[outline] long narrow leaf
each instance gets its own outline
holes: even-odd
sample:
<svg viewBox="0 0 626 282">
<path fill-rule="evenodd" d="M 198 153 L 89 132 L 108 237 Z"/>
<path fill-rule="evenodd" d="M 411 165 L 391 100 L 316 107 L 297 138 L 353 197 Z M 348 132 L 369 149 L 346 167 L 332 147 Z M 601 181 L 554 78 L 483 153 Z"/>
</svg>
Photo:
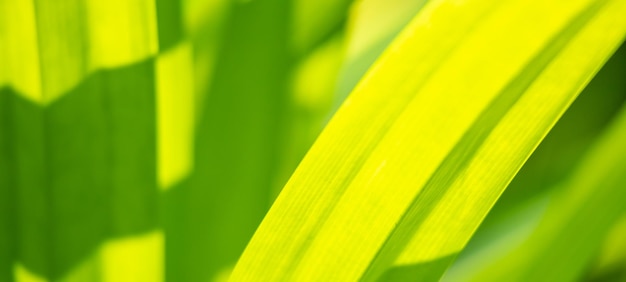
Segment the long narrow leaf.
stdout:
<svg viewBox="0 0 626 282">
<path fill-rule="evenodd" d="M 474 278 L 477 281 L 500 281 L 504 278 L 508 281 L 574 281 L 581 276 L 582 272 L 601 245 L 603 239 L 611 228 L 626 211 L 623 200 L 626 196 L 626 192 L 623 188 L 626 181 L 626 110 L 624 110 L 611 127 L 600 139 L 574 172 L 571 177 L 553 197 L 544 217 L 536 229 L 519 247 L 512 251 L 505 257 L 495 262 L 481 274 Z"/>
<path fill-rule="evenodd" d="M 491 210 L 464 250 L 452 266 L 446 273 L 442 281 L 465 281 L 473 277 L 492 262 L 499 260 L 508 252 L 519 246 L 531 234 L 545 212 L 550 196 L 561 187 L 564 181 L 572 176 L 577 165 L 583 158 L 586 152 L 594 146 L 594 142 L 606 129 L 610 122 L 618 113 L 622 105 L 626 88 L 626 82 L 620 78 L 625 66 L 626 45 L 622 45 L 620 48 L 602 68 L 541 143 Z"/>
<path fill-rule="evenodd" d="M 428 4 L 390 47 L 351 95 L 317 141 L 279 197 L 244 253 L 233 273 L 232 281 L 268 280 L 289 280 L 308 281 L 378 279 L 392 265 L 411 265 L 443 260 L 439 266 L 407 272 L 437 280 L 453 256 L 461 250 L 479 223 L 518 169 L 569 104 L 621 41 L 626 31 L 626 20 L 621 16 L 626 10 L 624 1 L 573 1 L 556 3 L 540 1 L 470 1 L 435 1 Z"/>
</svg>

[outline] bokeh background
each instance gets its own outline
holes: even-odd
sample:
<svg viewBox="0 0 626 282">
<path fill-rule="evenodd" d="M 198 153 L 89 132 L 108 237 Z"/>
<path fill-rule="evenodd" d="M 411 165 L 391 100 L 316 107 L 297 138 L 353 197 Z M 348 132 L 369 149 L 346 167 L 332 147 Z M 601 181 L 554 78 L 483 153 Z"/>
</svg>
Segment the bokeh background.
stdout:
<svg viewBox="0 0 626 282">
<path fill-rule="evenodd" d="M 426 1 L 420 0 L 79 0 L 0 0 L 0 281 L 224 281 L 270 205 L 334 112 L 374 61 Z M 537 220 L 549 196 L 555 191 L 623 104 L 626 97 L 626 49 L 620 48 L 544 141 L 506 191 L 446 279 L 453 281 L 455 273 L 462 273 L 498 242 L 511 243 L 513 236 Z M 611 233 L 585 277 L 589 280 L 626 279 L 626 217 Z"/>
</svg>

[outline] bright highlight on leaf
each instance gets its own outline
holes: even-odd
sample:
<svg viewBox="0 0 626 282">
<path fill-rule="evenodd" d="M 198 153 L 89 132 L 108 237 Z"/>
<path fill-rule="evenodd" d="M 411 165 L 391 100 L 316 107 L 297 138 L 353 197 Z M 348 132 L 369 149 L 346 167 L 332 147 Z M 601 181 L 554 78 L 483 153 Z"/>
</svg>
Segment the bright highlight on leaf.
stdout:
<svg viewBox="0 0 626 282">
<path fill-rule="evenodd" d="M 381 278 L 392 264 L 403 265 L 443 260 L 441 264 L 423 269 L 414 266 L 409 272 L 414 276 L 404 276 L 404 271 L 387 273 L 391 279 L 423 276 L 434 280 L 441 275 L 453 256 L 461 250 L 496 199 L 528 156 L 577 94 L 622 40 L 626 29 L 626 21 L 620 16 L 626 9 L 624 1 L 571 1 L 567 3 L 554 3 L 519 1 L 436 1 L 428 4 L 402 33 L 357 87 L 319 138 L 275 203 L 244 253 L 233 273 L 232 281 L 265 280 L 375 280 Z"/>
<path fill-rule="evenodd" d="M 626 36 L 626 0 L 359 0 L 109 0 L 0 0 L 0 282 L 215 281 L 416 281 L 461 280 L 498 281 L 615 280 L 626 278 L 623 219 L 623 114 L 617 119 L 619 104 L 626 101 L 623 63 L 626 48 L 617 49 Z M 447 271 L 462 250 L 461 258 Z"/>
<path fill-rule="evenodd" d="M 626 211 L 623 202 L 625 190 L 621 189 L 626 181 L 626 153 L 624 145 L 626 141 L 626 111 L 622 111 L 620 115 L 614 123 L 600 139 L 568 181 L 553 195 L 540 223 L 524 242 L 505 256 L 495 261 L 472 280 L 479 281 L 500 281 L 504 279 L 512 281 L 553 281 L 557 279 L 572 281 L 579 277 L 599 248 L 603 238 L 607 236 L 610 229 Z"/>
</svg>

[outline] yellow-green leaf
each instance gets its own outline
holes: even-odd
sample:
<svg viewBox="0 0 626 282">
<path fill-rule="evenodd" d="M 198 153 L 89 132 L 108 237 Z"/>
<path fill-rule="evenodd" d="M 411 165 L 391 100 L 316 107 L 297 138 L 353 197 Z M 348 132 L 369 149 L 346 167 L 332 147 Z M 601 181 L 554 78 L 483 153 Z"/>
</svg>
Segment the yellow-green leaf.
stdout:
<svg viewBox="0 0 626 282">
<path fill-rule="evenodd" d="M 493 262 L 484 272 L 473 278 L 477 281 L 536 281 L 573 281 L 580 276 L 601 245 L 603 239 L 608 233 L 610 229 L 626 211 L 623 200 L 626 195 L 626 190 L 622 189 L 626 179 L 626 111 L 622 111 L 614 123 L 598 141 L 565 184 L 553 196 L 545 214 L 539 224 L 526 240 L 503 258 Z"/>
<path fill-rule="evenodd" d="M 626 31 L 626 2 L 578 0 L 565 2 L 468 0 L 429 2 L 382 56 L 343 105 L 306 156 L 266 217 L 234 270 L 231 281 L 346 281 L 379 279 L 392 264 L 406 268 L 386 274 L 389 279 L 402 278 L 405 274 L 437 280 L 453 256 L 462 249 L 484 216 L 519 168 L 566 108 L 622 40 Z M 443 261 L 435 267 L 419 268 L 437 261 Z"/>
</svg>

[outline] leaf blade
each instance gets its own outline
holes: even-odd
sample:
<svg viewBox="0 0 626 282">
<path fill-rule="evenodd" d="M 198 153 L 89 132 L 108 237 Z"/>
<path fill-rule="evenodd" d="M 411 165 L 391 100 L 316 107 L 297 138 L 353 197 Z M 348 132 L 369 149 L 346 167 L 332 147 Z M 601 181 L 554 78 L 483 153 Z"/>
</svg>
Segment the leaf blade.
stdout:
<svg viewBox="0 0 626 282">
<path fill-rule="evenodd" d="M 362 278 L 375 280 L 398 255 L 398 248 L 371 267 L 370 263 L 413 202 L 437 168 L 454 149 L 472 145 L 472 140 L 459 142 L 464 134 L 517 73 L 526 69 L 527 63 L 580 14 L 590 10 L 599 2 L 577 1 L 562 5 L 551 3 L 510 1 L 497 8 L 480 1 L 460 1 L 459 3 L 439 2 L 429 4 L 385 54 L 344 105 L 320 137 L 290 181 L 252 240 L 235 270 L 232 280 L 264 279 L 275 280 L 285 279 L 308 280 L 340 279 L 351 280 Z M 542 77 L 542 82 L 531 86 L 513 106 L 502 109 L 506 114 L 485 140 L 494 150 L 480 153 L 471 161 L 481 163 L 475 168 L 474 183 L 496 169 L 485 160 L 507 163 L 502 176 L 489 179 L 488 200 L 483 202 L 479 192 L 472 199 L 474 203 L 488 209 L 526 158 L 590 77 L 623 37 L 625 23 L 619 22 L 617 32 L 606 37 L 582 73 L 574 72 L 563 90 L 550 84 L 553 74 L 564 71 L 568 65 L 562 62 Z M 444 34 L 446 17 L 477 23 L 477 27 L 462 24 L 467 30 Z M 561 92 L 537 113 L 531 112 L 546 93 L 557 89 Z M 452 250 L 458 252 L 472 233 L 473 228 L 465 228 L 464 233 L 450 240 L 455 240 Z M 438 34 L 450 35 L 446 39 L 432 40 L 433 44 L 425 47 L 417 45 Z M 424 201 L 432 200 L 432 195 L 446 192 L 449 187 L 439 184 Z M 440 250 L 420 253 L 432 260 L 446 254 Z M 465 176 L 461 174 L 454 188 L 458 193 Z M 478 224 L 484 215 L 476 213 L 471 224 Z M 452 202 L 459 201 L 462 194 L 451 192 Z M 582 52 L 579 42 L 569 56 Z M 504 160 L 493 152 L 503 153 L 514 160 Z M 423 162 L 419 165 L 408 164 L 415 157 Z M 397 96 L 389 100 L 383 93 L 394 92 Z M 475 18 L 460 13 L 469 9 Z M 525 115 L 530 115 L 531 122 L 523 123 Z M 513 147 L 519 154 L 506 154 Z M 469 98 L 460 93 L 477 93 Z M 405 239 L 412 232 L 403 229 Z M 500 44 L 497 49 L 485 42 Z M 421 63 L 413 69 L 409 65 L 417 62 Z M 521 129 L 520 135 L 510 129 Z M 514 141 L 522 136 L 523 142 Z M 495 10 L 492 15 L 485 11 Z M 478 125 L 477 134 L 482 134 Z"/>
</svg>

